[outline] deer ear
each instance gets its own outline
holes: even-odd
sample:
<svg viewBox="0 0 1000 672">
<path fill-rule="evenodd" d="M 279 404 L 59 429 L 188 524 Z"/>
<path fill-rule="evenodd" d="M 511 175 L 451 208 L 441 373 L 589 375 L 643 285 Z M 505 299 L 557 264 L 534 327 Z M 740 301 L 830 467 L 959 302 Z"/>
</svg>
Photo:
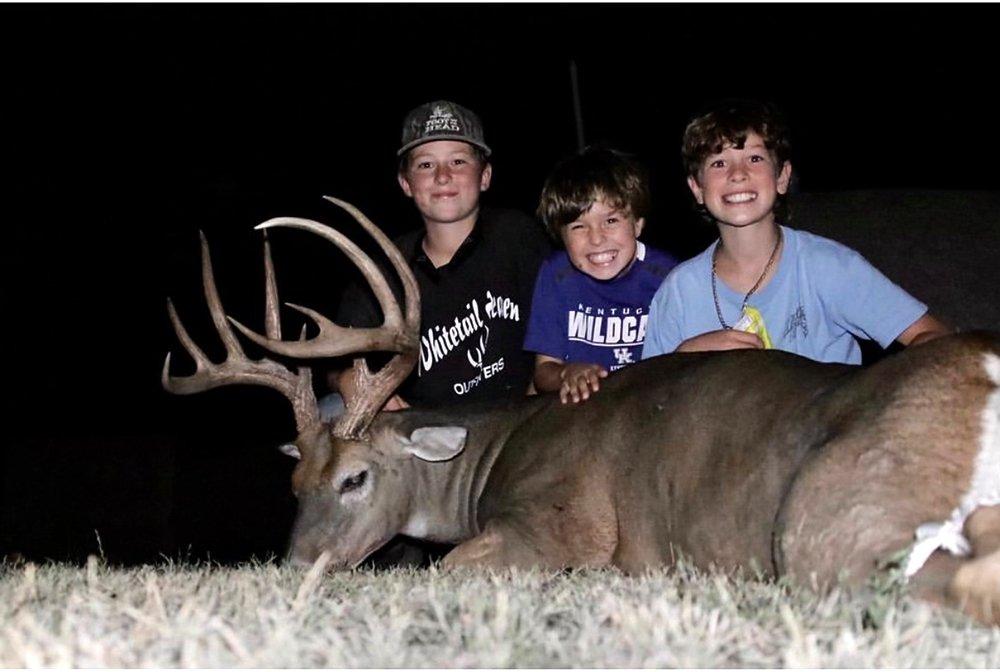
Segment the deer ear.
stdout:
<svg viewBox="0 0 1000 672">
<path fill-rule="evenodd" d="M 438 426 L 414 429 L 409 438 L 401 437 L 401 442 L 405 450 L 416 457 L 425 461 L 436 462 L 450 460 L 459 454 L 464 448 L 467 435 L 467 428 L 454 426 Z"/>
<path fill-rule="evenodd" d="M 278 450 L 284 454 L 299 460 L 301 459 L 301 455 L 300 451 L 298 447 L 295 443 L 286 443 L 278 446 Z"/>
</svg>

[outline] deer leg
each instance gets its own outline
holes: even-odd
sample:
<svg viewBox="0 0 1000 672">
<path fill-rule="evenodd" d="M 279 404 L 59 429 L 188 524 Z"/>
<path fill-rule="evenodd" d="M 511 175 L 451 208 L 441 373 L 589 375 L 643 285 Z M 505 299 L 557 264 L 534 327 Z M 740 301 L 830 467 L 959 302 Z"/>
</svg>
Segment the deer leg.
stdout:
<svg viewBox="0 0 1000 672">
<path fill-rule="evenodd" d="M 963 530 L 972 547 L 972 556 L 968 559 L 962 559 L 947 587 L 947 595 L 952 605 L 980 621 L 990 624 L 1000 624 L 1000 505 L 977 508 L 968 518 Z"/>
<path fill-rule="evenodd" d="M 513 567 L 552 567 L 554 563 L 548 562 L 542 551 L 511 526 L 491 520 L 482 533 L 458 546 L 445 556 L 442 563 L 445 568 L 469 567 L 501 569 Z"/>
<path fill-rule="evenodd" d="M 978 508 L 971 513 L 964 526 L 964 533 L 971 543 L 973 557 L 984 557 L 1000 549 L 1000 506 L 987 506 Z"/>
<path fill-rule="evenodd" d="M 933 553 L 927 560 L 921 569 L 908 580 L 908 592 L 914 598 L 939 605 L 958 608 L 958 604 L 951 598 L 949 589 L 959 568 L 968 562 L 967 558 L 955 557 L 948 552 L 939 550 Z"/>
</svg>

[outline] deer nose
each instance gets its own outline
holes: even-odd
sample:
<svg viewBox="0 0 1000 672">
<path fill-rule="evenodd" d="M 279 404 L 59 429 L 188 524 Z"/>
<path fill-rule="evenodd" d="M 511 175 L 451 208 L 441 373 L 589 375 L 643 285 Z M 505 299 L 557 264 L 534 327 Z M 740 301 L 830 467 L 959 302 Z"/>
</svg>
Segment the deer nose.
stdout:
<svg viewBox="0 0 1000 672">
<path fill-rule="evenodd" d="M 297 543 L 293 540 L 288 549 L 285 558 L 285 563 L 293 567 L 302 569 L 310 567 L 319 555 L 319 549 L 316 545 L 299 542 Z"/>
<path fill-rule="evenodd" d="M 286 558 L 286 563 L 295 568 L 300 569 L 310 569 L 321 565 L 318 571 L 324 571 L 330 567 L 332 558 L 332 553 L 328 550 L 320 551 L 319 547 L 312 546 L 307 548 L 296 547 L 291 550 Z"/>
</svg>

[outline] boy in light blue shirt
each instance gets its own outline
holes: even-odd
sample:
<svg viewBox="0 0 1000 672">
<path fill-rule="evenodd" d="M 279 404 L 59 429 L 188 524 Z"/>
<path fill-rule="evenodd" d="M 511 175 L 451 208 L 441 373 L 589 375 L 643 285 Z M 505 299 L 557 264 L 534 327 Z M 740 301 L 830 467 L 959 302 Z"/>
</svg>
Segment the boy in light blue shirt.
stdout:
<svg viewBox="0 0 1000 672">
<path fill-rule="evenodd" d="M 683 153 L 691 192 L 719 229 L 720 237 L 706 251 L 675 268 L 657 291 L 651 306 L 643 358 L 671 352 L 775 347 L 820 361 L 859 364 L 862 358 L 857 338 L 873 339 L 885 348 L 896 340 L 906 347 L 949 332 L 949 328 L 927 312 L 927 307 L 893 283 L 855 251 L 832 240 L 778 224 L 791 173 L 787 132 L 775 109 L 759 103 L 733 103 L 693 120 L 684 132 Z"/>
</svg>

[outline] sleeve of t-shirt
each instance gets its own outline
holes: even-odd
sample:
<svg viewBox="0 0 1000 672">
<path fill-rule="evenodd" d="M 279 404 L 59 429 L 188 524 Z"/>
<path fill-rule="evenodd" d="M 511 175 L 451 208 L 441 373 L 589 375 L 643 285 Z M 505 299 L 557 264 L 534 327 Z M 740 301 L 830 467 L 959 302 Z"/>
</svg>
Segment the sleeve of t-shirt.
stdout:
<svg viewBox="0 0 1000 672">
<path fill-rule="evenodd" d="M 859 252 L 838 244 L 834 261 L 837 267 L 820 276 L 827 280 L 827 296 L 834 297 L 830 304 L 834 308 L 836 321 L 853 334 L 874 340 L 884 348 L 892 344 L 901 333 L 927 312 L 927 306 L 894 283 L 872 265 Z"/>
<path fill-rule="evenodd" d="M 534 287 L 523 350 L 562 359 L 564 354 L 560 346 L 565 340 L 566 336 L 562 328 L 562 322 L 566 319 L 565 315 L 560 315 L 556 298 L 554 276 L 550 259 L 541 264 Z"/>
<path fill-rule="evenodd" d="M 655 293 L 651 302 L 642 355 L 643 360 L 663 354 L 674 352 L 683 340 L 681 328 L 681 316 L 682 302 L 677 280 L 676 273 L 670 273 L 663 282 Z"/>
</svg>

